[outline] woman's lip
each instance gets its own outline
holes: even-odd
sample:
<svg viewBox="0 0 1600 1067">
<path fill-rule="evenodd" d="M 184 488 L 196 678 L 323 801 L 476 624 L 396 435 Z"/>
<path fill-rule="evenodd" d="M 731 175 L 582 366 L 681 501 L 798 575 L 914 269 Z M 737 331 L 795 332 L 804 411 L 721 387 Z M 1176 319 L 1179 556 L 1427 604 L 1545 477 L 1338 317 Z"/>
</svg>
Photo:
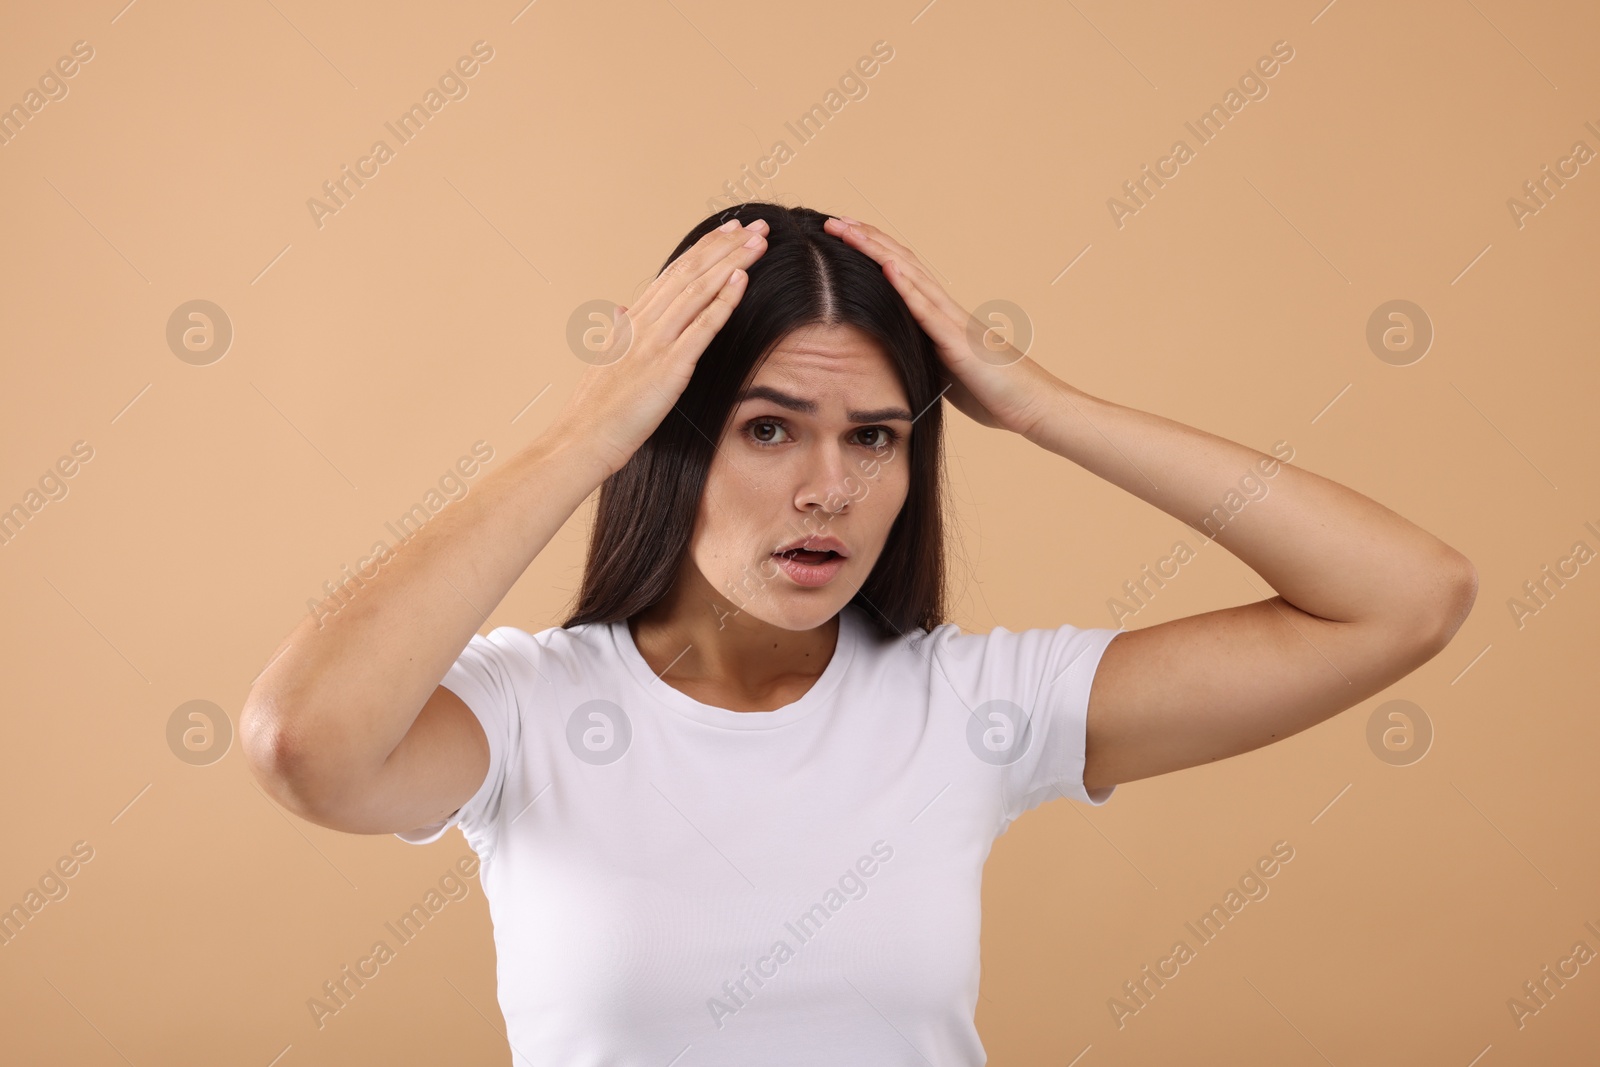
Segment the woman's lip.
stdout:
<svg viewBox="0 0 1600 1067">
<path fill-rule="evenodd" d="M 780 569 L 796 584 L 805 587 L 817 587 L 827 584 L 841 569 L 847 558 L 836 555 L 823 563 L 812 565 L 776 553 L 772 556 L 777 562 Z"/>
<path fill-rule="evenodd" d="M 780 556 L 788 552 L 803 551 L 811 551 L 816 552 L 831 551 L 843 558 L 847 558 L 847 553 L 839 549 L 832 548 L 831 544 L 825 546 L 821 548 L 807 548 L 804 544 L 792 546 L 788 548 L 782 548 L 772 553 L 774 555 Z"/>
</svg>

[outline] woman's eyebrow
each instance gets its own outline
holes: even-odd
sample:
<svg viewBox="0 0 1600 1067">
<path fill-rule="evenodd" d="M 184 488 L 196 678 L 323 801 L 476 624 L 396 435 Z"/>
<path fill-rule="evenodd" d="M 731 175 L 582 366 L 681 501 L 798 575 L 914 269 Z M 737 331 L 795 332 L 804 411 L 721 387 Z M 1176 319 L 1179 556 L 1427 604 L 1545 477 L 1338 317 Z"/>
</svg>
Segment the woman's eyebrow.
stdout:
<svg viewBox="0 0 1600 1067">
<path fill-rule="evenodd" d="M 750 386 L 740 392 L 736 399 L 736 404 L 741 404 L 749 400 L 764 399 L 790 410 L 813 415 L 818 409 L 815 401 L 796 397 L 769 386 Z M 852 410 L 847 412 L 847 418 L 853 422 L 913 421 L 911 413 L 906 409 L 898 407 L 890 407 L 873 410 Z"/>
</svg>

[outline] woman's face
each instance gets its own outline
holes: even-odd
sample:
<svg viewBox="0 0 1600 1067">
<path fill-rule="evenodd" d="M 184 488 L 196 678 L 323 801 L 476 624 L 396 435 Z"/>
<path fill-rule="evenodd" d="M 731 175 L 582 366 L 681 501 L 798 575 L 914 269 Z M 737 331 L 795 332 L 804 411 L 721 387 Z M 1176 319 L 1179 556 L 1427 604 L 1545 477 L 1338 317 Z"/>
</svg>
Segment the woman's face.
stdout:
<svg viewBox="0 0 1600 1067">
<path fill-rule="evenodd" d="M 908 492 L 912 417 L 904 390 L 887 355 L 872 338 L 851 326 L 812 326 L 795 331 L 779 343 L 743 390 L 712 460 L 690 544 L 690 557 L 708 583 L 728 604 L 721 610 L 753 617 L 785 629 L 804 630 L 822 625 L 848 603 L 873 569 Z M 774 552 L 807 539 L 833 538 L 843 559 L 813 567 L 785 561 Z"/>
</svg>

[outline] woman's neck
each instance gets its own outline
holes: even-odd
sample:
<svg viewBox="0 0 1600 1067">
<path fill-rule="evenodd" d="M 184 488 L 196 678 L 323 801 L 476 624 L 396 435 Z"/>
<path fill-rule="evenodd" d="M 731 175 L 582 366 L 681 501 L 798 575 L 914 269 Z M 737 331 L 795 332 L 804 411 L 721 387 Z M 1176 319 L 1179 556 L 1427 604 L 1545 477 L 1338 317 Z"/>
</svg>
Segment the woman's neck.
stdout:
<svg viewBox="0 0 1600 1067">
<path fill-rule="evenodd" d="M 669 596 L 627 621 L 635 646 L 659 679 L 703 703 L 738 711 L 766 711 L 782 707 L 802 696 L 825 670 L 838 644 L 840 621 L 838 613 L 811 629 L 791 630 L 765 622 L 716 595 L 709 586 L 697 593 L 680 582 Z"/>
</svg>

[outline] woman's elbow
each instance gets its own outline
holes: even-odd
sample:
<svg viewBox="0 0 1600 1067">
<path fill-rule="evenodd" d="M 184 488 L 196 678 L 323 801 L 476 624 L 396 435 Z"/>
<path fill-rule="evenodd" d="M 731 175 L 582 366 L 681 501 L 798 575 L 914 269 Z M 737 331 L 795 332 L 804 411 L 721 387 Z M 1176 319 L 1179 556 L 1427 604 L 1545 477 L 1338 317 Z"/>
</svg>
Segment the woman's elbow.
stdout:
<svg viewBox="0 0 1600 1067">
<path fill-rule="evenodd" d="M 1474 605 L 1478 589 L 1478 575 L 1475 567 L 1466 556 L 1453 552 L 1435 587 L 1436 592 L 1430 599 L 1428 617 L 1431 623 L 1424 632 L 1430 646 L 1436 652 L 1448 645 L 1468 617 Z"/>
<path fill-rule="evenodd" d="M 252 775 L 265 793 L 282 807 L 302 817 L 309 817 L 317 805 L 317 775 L 312 767 L 311 752 L 302 733 L 295 729 L 292 720 L 269 700 L 252 700 L 247 702 L 240 715 L 239 733 L 244 759 Z"/>
</svg>

